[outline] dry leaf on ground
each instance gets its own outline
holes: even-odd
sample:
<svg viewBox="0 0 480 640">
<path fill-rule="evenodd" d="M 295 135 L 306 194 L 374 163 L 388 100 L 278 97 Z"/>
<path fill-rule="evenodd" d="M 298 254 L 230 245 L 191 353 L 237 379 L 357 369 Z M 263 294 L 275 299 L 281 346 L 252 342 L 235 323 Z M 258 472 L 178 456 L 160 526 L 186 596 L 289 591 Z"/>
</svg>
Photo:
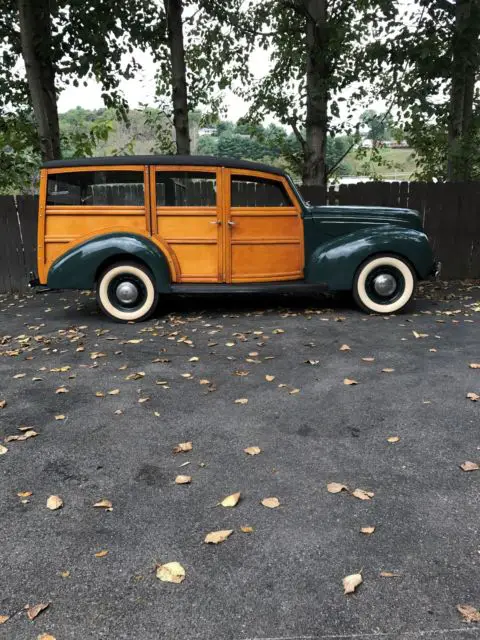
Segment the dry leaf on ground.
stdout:
<svg viewBox="0 0 480 640">
<path fill-rule="evenodd" d="M 4 624 L 10 617 L 9 615 L 0 615 L 0 624 Z"/>
<path fill-rule="evenodd" d="M 34 620 L 41 612 L 47 608 L 48 608 L 50 603 L 40 603 L 36 605 L 34 605 L 31 607 L 27 605 L 26 610 L 27 608 L 27 617 L 28 617 L 30 621 Z"/>
<path fill-rule="evenodd" d="M 361 573 L 356 573 L 358 574 L 353 574 L 346 576 L 343 580 L 344 594 L 353 593 L 356 589 L 363 581 Z"/>
<path fill-rule="evenodd" d="M 352 493 L 353 496 L 361 500 L 370 500 L 375 494 L 372 492 L 367 491 L 359 488 L 356 488 Z"/>
<path fill-rule="evenodd" d="M 280 506 L 280 501 L 275 497 L 268 497 L 263 499 L 262 499 L 261 503 L 263 506 L 271 509 L 276 508 Z"/>
<path fill-rule="evenodd" d="M 238 492 L 233 494 L 232 494 L 224 498 L 219 504 L 220 505 L 224 507 L 235 507 L 238 503 L 240 499 L 242 493 Z"/>
<path fill-rule="evenodd" d="M 185 578 L 185 570 L 181 564 L 177 562 L 170 562 L 163 565 L 157 566 L 156 571 L 156 577 L 162 581 L 175 583 L 178 584 L 182 582 Z"/>
<path fill-rule="evenodd" d="M 70 391 L 65 387 L 61 387 L 56 389 L 55 393 L 58 394 L 68 393 Z"/>
<path fill-rule="evenodd" d="M 466 461 L 460 465 L 460 467 L 464 472 L 468 472 L 480 469 L 480 465 L 476 463 L 470 461 Z"/>
<path fill-rule="evenodd" d="M 361 357 L 362 361 L 370 363 L 375 361 L 375 358 L 373 357 Z"/>
<path fill-rule="evenodd" d="M 304 362 L 304 363 L 309 364 L 313 366 L 315 366 L 319 364 L 320 360 L 309 359 L 305 361 Z"/>
<path fill-rule="evenodd" d="M 260 454 L 262 450 L 257 446 L 252 446 L 245 448 L 244 451 L 247 454 L 252 456 Z"/>
<path fill-rule="evenodd" d="M 253 527 L 249 526 L 241 526 L 240 528 L 243 533 L 247 533 L 248 534 L 253 532 Z"/>
<path fill-rule="evenodd" d="M 348 491 L 348 487 L 345 485 L 340 483 L 334 482 L 332 482 L 327 484 L 327 491 L 334 494 L 339 493 L 344 490 Z"/>
<path fill-rule="evenodd" d="M 63 505 L 63 501 L 59 496 L 55 495 L 51 495 L 48 499 L 46 505 L 49 510 L 55 510 L 60 509 Z"/>
<path fill-rule="evenodd" d="M 0 400 L 0 409 L 1 409 L 5 408 L 7 404 L 6 400 L 2 399 L 4 400 Z"/>
<path fill-rule="evenodd" d="M 178 484 L 187 484 L 191 483 L 192 479 L 192 477 L 187 475 L 178 475 L 175 480 L 175 483 Z"/>
<path fill-rule="evenodd" d="M 477 401 L 480 400 L 480 395 L 476 393 L 472 392 L 468 392 L 466 396 L 467 398 L 473 401 Z"/>
<path fill-rule="evenodd" d="M 389 373 L 396 371 L 392 368 L 384 368 L 383 367 L 382 372 Z"/>
<path fill-rule="evenodd" d="M 472 369 L 480 369 L 480 363 L 471 363 L 470 362 L 469 367 Z"/>
<path fill-rule="evenodd" d="M 2 445 L 0 445 L 0 455 L 3 455 L 7 453 L 8 452 L 8 448 Z"/>
<path fill-rule="evenodd" d="M 94 553 L 95 557 L 100 558 L 102 558 L 108 555 L 108 550 L 101 550 L 101 551 Z"/>
<path fill-rule="evenodd" d="M 382 577 L 400 577 L 401 574 L 397 572 L 387 571 L 381 571 L 379 575 Z"/>
<path fill-rule="evenodd" d="M 417 331 L 412 331 L 413 334 L 416 339 L 423 338 L 429 337 L 427 336 L 430 334 L 415 332 Z"/>
<path fill-rule="evenodd" d="M 387 438 L 387 441 L 390 443 L 395 443 L 400 441 L 400 437 L 396 436 L 391 436 Z"/>
<path fill-rule="evenodd" d="M 348 344 L 344 344 L 340 347 L 340 351 L 350 351 L 351 349 L 349 345 Z"/>
<path fill-rule="evenodd" d="M 173 449 L 173 453 L 177 454 L 178 453 L 183 452 L 187 452 L 192 450 L 193 446 L 192 441 L 187 441 L 189 442 L 184 442 L 180 443 Z"/>
<path fill-rule="evenodd" d="M 360 532 L 366 535 L 370 535 L 374 533 L 375 529 L 375 526 L 368 526 L 364 527 L 361 527 Z"/>
<path fill-rule="evenodd" d="M 93 504 L 93 507 L 98 508 L 103 508 L 108 510 L 112 510 L 113 509 L 112 502 L 107 499 L 103 499 Z"/>
<path fill-rule="evenodd" d="M 56 638 L 50 634 L 46 633 L 44 633 L 37 636 L 37 640 L 56 640 Z"/>
<path fill-rule="evenodd" d="M 121 392 L 120 391 L 119 389 L 114 389 L 110 391 L 108 391 L 108 395 L 117 395 Z"/>
<path fill-rule="evenodd" d="M 246 398 L 239 398 L 234 401 L 236 405 L 237 404 L 241 404 L 243 405 L 248 403 L 248 399 Z"/>
<path fill-rule="evenodd" d="M 275 376 L 273 375 L 265 375 L 265 380 L 269 382 L 273 382 L 271 381 L 275 380 Z"/>
<path fill-rule="evenodd" d="M 226 540 L 233 532 L 233 530 L 220 530 L 218 531 L 214 531 L 207 534 L 204 541 L 206 543 L 218 544 Z"/>
<path fill-rule="evenodd" d="M 358 383 L 357 381 L 353 379 L 345 378 L 343 382 L 344 382 L 344 385 L 357 385 Z"/>
<path fill-rule="evenodd" d="M 58 421 L 63 420 L 65 419 L 65 415 L 63 414 L 59 414 L 55 416 L 55 420 Z"/>
<path fill-rule="evenodd" d="M 459 612 L 467 623 L 476 622 L 480 622 L 480 610 L 478 610 L 474 607 L 470 605 L 466 605 L 458 604 L 456 607 Z"/>
</svg>

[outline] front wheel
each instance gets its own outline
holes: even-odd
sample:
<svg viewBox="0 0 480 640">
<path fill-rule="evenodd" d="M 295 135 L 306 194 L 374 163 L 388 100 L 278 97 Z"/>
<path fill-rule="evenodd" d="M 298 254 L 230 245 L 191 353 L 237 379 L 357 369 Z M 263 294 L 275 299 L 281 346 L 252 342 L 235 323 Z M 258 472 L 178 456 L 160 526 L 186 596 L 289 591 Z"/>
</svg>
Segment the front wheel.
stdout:
<svg viewBox="0 0 480 640">
<path fill-rule="evenodd" d="M 416 282 L 416 276 L 411 266 L 404 259 L 391 255 L 374 256 L 362 264 L 355 275 L 353 290 L 354 298 L 359 307 L 368 312 L 387 314 L 398 312 L 410 302 L 414 294 Z"/>
<path fill-rule="evenodd" d="M 97 300 L 100 308 L 110 318 L 118 322 L 142 321 L 147 319 L 155 310 L 158 299 L 154 278 L 149 270 L 142 265 L 124 262 L 109 266 L 101 275 L 97 283 Z"/>
</svg>

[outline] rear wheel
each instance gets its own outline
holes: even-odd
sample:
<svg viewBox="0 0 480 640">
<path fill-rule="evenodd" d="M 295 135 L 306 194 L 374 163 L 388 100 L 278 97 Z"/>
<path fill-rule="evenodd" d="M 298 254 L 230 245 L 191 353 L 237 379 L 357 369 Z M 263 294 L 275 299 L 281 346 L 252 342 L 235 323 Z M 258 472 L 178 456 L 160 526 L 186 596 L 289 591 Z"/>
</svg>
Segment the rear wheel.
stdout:
<svg viewBox="0 0 480 640">
<path fill-rule="evenodd" d="M 356 302 L 364 311 L 387 314 L 397 312 L 404 308 L 411 300 L 414 294 L 416 282 L 415 272 L 406 260 L 392 255 L 374 256 L 362 264 L 357 271 L 354 282 L 353 293 Z"/>
<path fill-rule="evenodd" d="M 101 275 L 97 283 L 97 301 L 102 311 L 109 317 L 118 322 L 140 321 L 145 320 L 154 312 L 158 299 L 154 278 L 149 269 L 140 264 L 124 262 L 126 263 L 117 263 L 108 267 Z"/>
</svg>

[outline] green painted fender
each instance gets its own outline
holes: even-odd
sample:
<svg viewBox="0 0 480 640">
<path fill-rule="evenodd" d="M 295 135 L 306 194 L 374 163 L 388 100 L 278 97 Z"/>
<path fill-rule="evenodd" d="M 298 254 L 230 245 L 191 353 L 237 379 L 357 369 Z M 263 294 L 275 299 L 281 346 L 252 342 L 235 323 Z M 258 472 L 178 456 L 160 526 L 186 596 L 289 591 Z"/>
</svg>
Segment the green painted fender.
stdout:
<svg viewBox="0 0 480 640">
<path fill-rule="evenodd" d="M 355 272 L 363 261 L 376 254 L 387 253 L 395 254 L 408 260 L 415 269 L 419 278 L 424 279 L 432 272 L 434 263 L 432 251 L 427 237 L 423 232 L 413 229 L 396 227 L 391 225 L 383 225 L 373 229 L 363 229 L 344 235 L 333 238 L 316 248 L 308 258 L 305 270 L 305 280 L 310 283 L 326 284 L 330 290 L 352 290 Z"/>
<path fill-rule="evenodd" d="M 48 273 L 47 286 L 51 288 L 74 289 L 89 289 L 93 288 L 100 271 L 104 265 L 120 260 L 137 259 L 146 264 L 154 275 L 157 291 L 167 293 L 169 292 L 171 279 L 169 266 L 166 258 L 159 248 L 150 240 L 144 236 L 127 233 L 112 233 L 92 238 L 74 247 L 55 260 Z"/>
</svg>

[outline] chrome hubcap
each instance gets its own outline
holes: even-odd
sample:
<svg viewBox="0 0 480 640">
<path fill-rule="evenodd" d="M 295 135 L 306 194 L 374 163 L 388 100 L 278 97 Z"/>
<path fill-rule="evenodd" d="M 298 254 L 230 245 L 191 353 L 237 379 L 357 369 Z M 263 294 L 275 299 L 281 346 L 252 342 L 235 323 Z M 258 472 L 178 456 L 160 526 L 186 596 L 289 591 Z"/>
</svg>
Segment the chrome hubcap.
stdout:
<svg viewBox="0 0 480 640">
<path fill-rule="evenodd" d="M 381 274 L 376 276 L 373 283 L 374 288 L 377 294 L 384 297 L 387 297 L 392 295 L 396 289 L 397 285 L 396 279 L 390 274 Z"/>
<path fill-rule="evenodd" d="M 117 286 L 116 291 L 116 296 L 119 301 L 123 304 L 127 305 L 132 304 L 136 301 L 139 295 L 138 289 L 134 283 L 130 282 L 122 282 Z"/>
</svg>

